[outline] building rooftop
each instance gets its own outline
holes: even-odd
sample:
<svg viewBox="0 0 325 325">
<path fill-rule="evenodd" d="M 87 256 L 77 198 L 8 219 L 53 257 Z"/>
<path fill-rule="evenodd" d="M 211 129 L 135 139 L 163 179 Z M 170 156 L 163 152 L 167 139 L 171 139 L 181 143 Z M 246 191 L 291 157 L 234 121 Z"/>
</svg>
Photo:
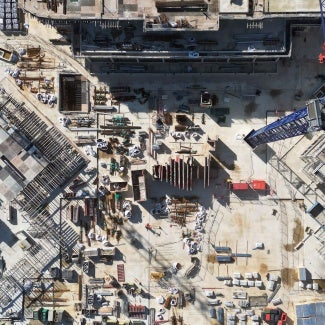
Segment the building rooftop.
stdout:
<svg viewBox="0 0 325 325">
<path fill-rule="evenodd" d="M 149 32 L 149 27 L 144 34 L 141 21 L 134 21 L 130 23 L 120 22 L 120 30 L 106 28 L 95 24 L 83 23 L 81 25 L 82 36 L 80 45 L 81 53 L 90 57 L 109 56 L 116 58 L 120 55 L 126 57 L 152 58 L 167 57 L 183 58 L 188 60 L 189 56 L 189 52 L 193 51 L 197 52 L 199 57 L 205 57 L 210 56 L 214 57 L 244 55 L 250 56 L 263 55 L 267 53 L 271 55 L 285 55 L 291 45 L 286 43 L 287 27 L 285 19 L 281 18 L 269 19 L 262 22 L 255 26 L 255 23 L 242 19 L 234 20 L 224 20 L 220 23 L 219 30 L 208 31 L 201 33 L 194 30 L 189 30 L 183 33 L 179 33 L 174 30 L 166 30 L 166 33 L 155 33 Z M 132 27 L 132 34 L 127 30 Z M 192 61 L 198 58 L 191 58 Z"/>
<path fill-rule="evenodd" d="M 173 30 L 196 30 L 215 31 L 219 29 L 219 16 L 226 18 L 230 18 L 237 17 L 253 19 L 263 19 L 266 15 L 275 14 L 275 19 L 277 14 L 319 14 L 320 10 L 318 0 L 297 0 L 288 2 L 288 3 L 275 0 L 271 0 L 266 2 L 260 0 L 250 4 L 249 0 L 231 0 L 226 1 L 216 0 L 212 0 L 206 1 L 202 0 L 179 2 L 175 1 L 135 0 L 114 1 L 104 0 L 100 2 L 93 0 L 67 1 L 65 6 L 64 3 L 54 2 L 52 6 L 48 6 L 46 2 L 32 2 L 19 0 L 20 7 L 34 15 L 48 22 L 52 19 L 57 21 L 57 23 L 69 20 L 82 20 L 87 21 L 92 20 L 111 21 L 107 24 L 111 27 L 118 27 L 121 21 L 126 20 L 141 20 L 145 28 L 154 31 L 159 31 L 168 29 Z M 251 28 L 258 28 L 253 24 Z"/>
<path fill-rule="evenodd" d="M 265 13 L 294 13 L 292 14 L 301 13 L 320 13 L 320 8 L 319 1 L 317 0 L 298 0 L 286 1 L 270 0 L 266 2 L 264 10 Z"/>
</svg>

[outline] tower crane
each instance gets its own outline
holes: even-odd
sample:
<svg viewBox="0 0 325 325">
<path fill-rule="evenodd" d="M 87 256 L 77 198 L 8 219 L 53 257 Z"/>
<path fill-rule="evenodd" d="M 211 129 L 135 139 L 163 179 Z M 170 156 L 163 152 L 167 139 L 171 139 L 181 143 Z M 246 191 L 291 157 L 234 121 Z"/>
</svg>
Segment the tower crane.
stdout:
<svg viewBox="0 0 325 325">
<path fill-rule="evenodd" d="M 325 0 L 319 0 L 320 6 L 321 19 L 321 23 L 323 39 L 322 51 L 319 55 L 319 61 L 322 65 L 325 61 L 325 19 L 324 15 L 325 9 Z"/>
<path fill-rule="evenodd" d="M 253 149 L 263 144 L 297 136 L 316 131 L 325 130 L 325 97 L 310 100 L 305 106 L 286 116 L 257 130 L 252 130 L 245 136 L 244 141 Z"/>
</svg>

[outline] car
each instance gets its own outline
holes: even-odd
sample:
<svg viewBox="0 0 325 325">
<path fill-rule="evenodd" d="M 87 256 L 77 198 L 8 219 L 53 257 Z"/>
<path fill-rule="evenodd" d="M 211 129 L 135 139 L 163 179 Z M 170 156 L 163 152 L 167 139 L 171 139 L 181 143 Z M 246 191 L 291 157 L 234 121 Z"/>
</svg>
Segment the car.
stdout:
<svg viewBox="0 0 325 325">
<path fill-rule="evenodd" d="M 272 300 L 272 304 L 275 306 L 282 304 L 282 299 L 281 298 L 277 298 Z"/>
<path fill-rule="evenodd" d="M 198 52 L 194 51 L 190 51 L 188 55 L 189 55 L 190 58 L 196 58 L 200 56 L 200 54 Z"/>
<path fill-rule="evenodd" d="M 196 125 L 189 126 L 187 129 L 190 131 L 198 131 L 202 128 L 200 126 L 196 124 Z"/>
<path fill-rule="evenodd" d="M 168 22 L 171 28 L 177 28 L 178 26 L 177 22 L 173 21 L 170 21 Z"/>
<path fill-rule="evenodd" d="M 221 304 L 222 303 L 221 300 L 217 299 L 213 299 L 215 300 L 209 300 L 207 304 L 209 306 L 216 306 Z"/>
<path fill-rule="evenodd" d="M 129 149 L 129 155 L 133 158 L 141 155 L 142 153 L 141 149 L 139 147 L 135 146 Z"/>
<path fill-rule="evenodd" d="M 255 248 L 252 249 L 264 249 L 264 243 L 262 242 L 256 242 L 255 244 Z"/>
<path fill-rule="evenodd" d="M 97 148 L 104 151 L 108 149 L 108 142 L 106 140 L 102 139 L 97 139 L 96 142 Z"/>
</svg>

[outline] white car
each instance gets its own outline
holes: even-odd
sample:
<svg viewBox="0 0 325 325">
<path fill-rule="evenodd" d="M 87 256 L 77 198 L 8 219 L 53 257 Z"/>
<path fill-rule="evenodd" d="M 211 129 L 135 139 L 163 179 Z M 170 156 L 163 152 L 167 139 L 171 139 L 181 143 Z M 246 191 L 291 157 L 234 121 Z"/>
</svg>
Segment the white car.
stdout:
<svg viewBox="0 0 325 325">
<path fill-rule="evenodd" d="M 231 301 L 226 301 L 225 304 L 226 307 L 230 308 L 234 308 L 235 306 L 233 302 Z"/>
<path fill-rule="evenodd" d="M 101 150 L 107 150 L 108 148 L 108 144 L 106 140 L 102 139 L 98 139 L 96 140 L 97 146 L 97 148 Z"/>
<path fill-rule="evenodd" d="M 256 242 L 255 245 L 255 249 L 264 249 L 264 243 L 262 242 Z"/>
<path fill-rule="evenodd" d="M 133 158 L 137 156 L 140 156 L 142 153 L 141 149 L 139 147 L 135 146 L 129 149 L 129 155 Z"/>
<path fill-rule="evenodd" d="M 199 53 L 194 51 L 190 51 L 189 53 L 189 57 L 191 58 L 195 58 L 199 57 Z"/>
</svg>

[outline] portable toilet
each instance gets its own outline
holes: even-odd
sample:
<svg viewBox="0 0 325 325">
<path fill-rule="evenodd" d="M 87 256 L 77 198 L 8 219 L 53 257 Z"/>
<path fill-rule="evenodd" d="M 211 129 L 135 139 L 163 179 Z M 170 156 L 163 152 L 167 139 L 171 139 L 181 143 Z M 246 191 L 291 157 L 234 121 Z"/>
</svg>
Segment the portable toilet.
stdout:
<svg viewBox="0 0 325 325">
<path fill-rule="evenodd" d="M 210 317 L 216 319 L 217 318 L 216 309 L 215 308 L 211 308 L 209 309 Z"/>
<path fill-rule="evenodd" d="M 259 280 L 255 281 L 255 287 L 261 288 L 263 286 L 263 282 L 261 281 L 257 281 Z"/>
<path fill-rule="evenodd" d="M 233 278 L 236 279 L 241 279 L 241 274 L 237 272 L 236 272 L 234 273 L 233 274 Z"/>
<path fill-rule="evenodd" d="M 216 315 L 219 317 L 217 317 L 219 324 L 223 325 L 224 323 L 224 311 L 223 307 L 218 307 L 218 311 L 217 309 L 218 314 Z"/>
<path fill-rule="evenodd" d="M 48 311 L 48 320 L 47 318 L 48 322 L 53 322 L 55 317 L 55 310 L 52 309 Z"/>
</svg>

